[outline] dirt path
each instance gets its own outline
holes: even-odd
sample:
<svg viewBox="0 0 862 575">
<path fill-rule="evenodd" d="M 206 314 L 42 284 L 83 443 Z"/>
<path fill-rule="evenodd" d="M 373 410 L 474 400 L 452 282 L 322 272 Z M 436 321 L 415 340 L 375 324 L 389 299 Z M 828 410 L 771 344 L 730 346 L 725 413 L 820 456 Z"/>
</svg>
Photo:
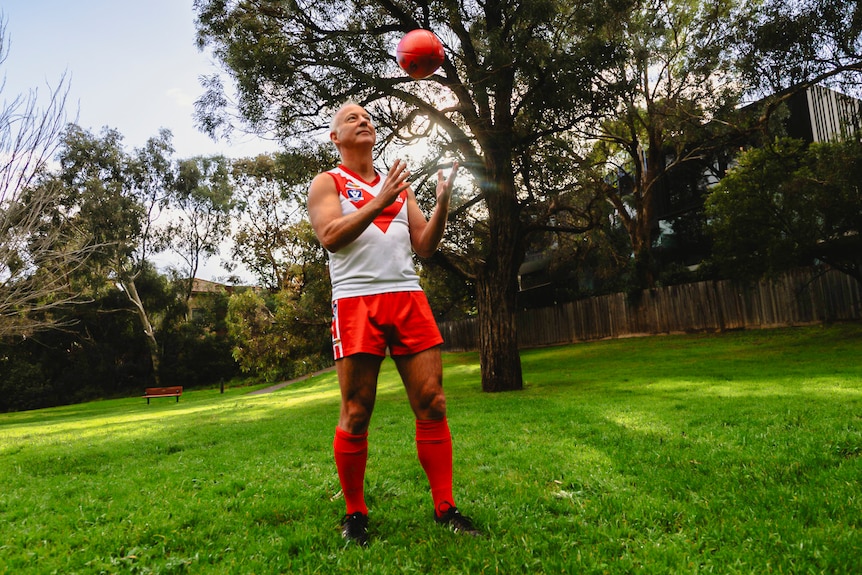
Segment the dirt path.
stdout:
<svg viewBox="0 0 862 575">
<path fill-rule="evenodd" d="M 255 395 L 269 393 L 283 388 L 299 381 L 303 381 L 319 375 L 333 371 L 336 367 L 332 367 L 326 368 L 304 376 L 263 388 L 248 393 L 248 395 Z"/>
</svg>

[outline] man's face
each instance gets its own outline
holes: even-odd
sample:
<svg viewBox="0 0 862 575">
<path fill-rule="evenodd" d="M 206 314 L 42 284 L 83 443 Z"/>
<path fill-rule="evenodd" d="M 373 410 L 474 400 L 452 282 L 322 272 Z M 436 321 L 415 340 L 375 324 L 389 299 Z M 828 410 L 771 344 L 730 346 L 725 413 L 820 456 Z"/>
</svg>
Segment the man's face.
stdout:
<svg viewBox="0 0 862 575">
<path fill-rule="evenodd" d="M 340 109 L 336 115 L 334 128 L 330 135 L 331 139 L 337 147 L 365 143 L 372 145 L 376 142 L 376 132 L 370 116 L 366 110 L 359 105 L 349 104 Z"/>
</svg>

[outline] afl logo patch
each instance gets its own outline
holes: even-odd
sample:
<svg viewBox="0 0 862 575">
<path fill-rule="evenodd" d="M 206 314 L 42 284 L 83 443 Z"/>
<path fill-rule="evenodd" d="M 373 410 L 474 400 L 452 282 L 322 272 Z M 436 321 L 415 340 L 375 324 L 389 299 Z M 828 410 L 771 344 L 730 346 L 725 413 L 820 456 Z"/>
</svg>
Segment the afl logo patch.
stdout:
<svg viewBox="0 0 862 575">
<path fill-rule="evenodd" d="M 355 185 L 350 182 L 347 182 L 346 187 L 347 198 L 352 202 L 357 202 L 362 201 L 363 197 L 362 189 Z"/>
</svg>

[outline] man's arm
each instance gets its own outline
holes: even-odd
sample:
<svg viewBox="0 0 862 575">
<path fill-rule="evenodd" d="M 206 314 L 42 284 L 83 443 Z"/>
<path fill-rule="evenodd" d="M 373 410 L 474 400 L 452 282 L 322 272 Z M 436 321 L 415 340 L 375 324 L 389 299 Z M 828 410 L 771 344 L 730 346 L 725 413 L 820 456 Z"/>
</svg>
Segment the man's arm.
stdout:
<svg viewBox="0 0 862 575">
<path fill-rule="evenodd" d="M 411 189 L 408 193 L 408 216 L 411 241 L 414 252 L 420 257 L 425 258 L 431 257 L 435 252 L 442 238 L 447 220 L 452 189 L 458 168 L 457 160 L 453 165 L 449 177 L 444 180 L 442 170 L 438 170 L 436 191 L 437 197 L 437 202 L 431 217 L 427 221 L 419 206 Z"/>
<path fill-rule="evenodd" d="M 312 182 L 308 197 L 308 211 L 311 224 L 324 249 L 334 253 L 353 242 L 374 220 L 386 207 L 393 203 L 400 193 L 410 186 L 406 180 L 409 174 L 405 169 L 406 163 L 396 160 L 379 194 L 373 199 L 357 210 L 346 215 L 342 213 L 340 200 L 334 179 L 327 173 L 318 174 Z"/>
</svg>

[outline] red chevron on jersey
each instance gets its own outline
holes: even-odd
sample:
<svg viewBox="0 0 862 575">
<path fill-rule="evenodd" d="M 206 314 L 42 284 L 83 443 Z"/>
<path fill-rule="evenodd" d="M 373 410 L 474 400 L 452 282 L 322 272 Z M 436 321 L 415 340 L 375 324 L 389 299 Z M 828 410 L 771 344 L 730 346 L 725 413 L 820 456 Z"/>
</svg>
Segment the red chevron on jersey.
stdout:
<svg viewBox="0 0 862 575">
<path fill-rule="evenodd" d="M 369 192 L 354 182 L 338 174 L 332 174 L 336 182 L 336 186 L 342 196 L 348 200 L 358 209 L 363 206 L 374 198 Z M 384 234 L 393 220 L 400 211 L 407 199 L 407 192 L 403 191 L 399 195 L 395 202 L 386 207 L 375 219 L 373 222 Z"/>
</svg>

